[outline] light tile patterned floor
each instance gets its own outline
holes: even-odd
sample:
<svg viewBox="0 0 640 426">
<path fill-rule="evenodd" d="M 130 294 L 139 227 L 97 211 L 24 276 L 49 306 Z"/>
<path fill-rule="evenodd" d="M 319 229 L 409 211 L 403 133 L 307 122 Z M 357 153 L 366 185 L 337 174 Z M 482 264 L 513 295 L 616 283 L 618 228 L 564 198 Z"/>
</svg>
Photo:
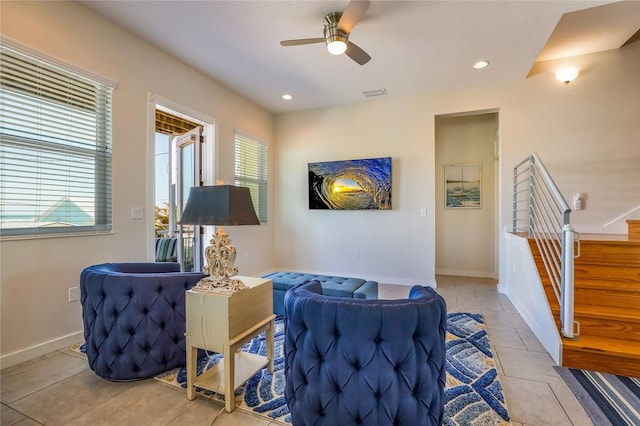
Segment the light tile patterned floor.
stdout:
<svg viewBox="0 0 640 426">
<path fill-rule="evenodd" d="M 152 379 L 129 383 L 116 383 L 101 379 L 90 370 L 83 356 L 69 350 L 61 350 L 1 371 L 0 376 L 1 425 L 48 425 L 168 425 L 209 425 L 215 416 L 215 426 L 273 426 L 277 424 L 237 410 L 232 413 L 220 412 L 223 406 L 200 398 L 193 401 L 187 401 L 185 391 L 165 385 Z M 592 424 L 571 392 L 553 368 L 553 362 L 506 297 L 496 292 L 496 281 L 491 279 L 447 276 L 437 276 L 438 291 L 446 300 L 449 312 L 463 311 L 484 314 L 487 330 L 514 426 L 527 425 L 588 425 Z M 405 298 L 410 287 L 380 284 L 379 298 Z"/>
</svg>

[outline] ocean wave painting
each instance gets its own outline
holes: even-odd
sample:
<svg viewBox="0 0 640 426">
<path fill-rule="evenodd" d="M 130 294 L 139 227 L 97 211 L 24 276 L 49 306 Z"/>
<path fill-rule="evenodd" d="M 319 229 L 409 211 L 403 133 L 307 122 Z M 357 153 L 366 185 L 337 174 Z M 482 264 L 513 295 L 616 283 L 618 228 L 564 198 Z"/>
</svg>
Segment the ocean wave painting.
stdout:
<svg viewBox="0 0 640 426">
<path fill-rule="evenodd" d="M 366 209 L 391 210 L 391 163 L 391 157 L 380 158 L 310 163 L 308 167 L 309 209 L 358 210 Z"/>
</svg>

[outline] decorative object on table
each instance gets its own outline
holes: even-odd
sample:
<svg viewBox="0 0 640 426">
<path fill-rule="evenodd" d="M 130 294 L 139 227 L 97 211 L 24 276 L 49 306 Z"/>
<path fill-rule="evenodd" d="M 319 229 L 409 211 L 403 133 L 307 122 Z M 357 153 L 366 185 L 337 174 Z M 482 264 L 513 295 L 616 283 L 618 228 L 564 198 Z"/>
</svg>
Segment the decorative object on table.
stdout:
<svg viewBox="0 0 640 426">
<path fill-rule="evenodd" d="M 453 164 L 451 165 L 445 165 L 445 208 L 481 208 L 481 164 Z"/>
<path fill-rule="evenodd" d="M 443 424 L 449 426 L 509 425 L 509 416 L 495 364 L 491 351 L 482 316 L 478 314 L 458 313 L 447 314 L 447 328 L 446 341 L 447 355 L 446 366 L 447 374 L 445 390 L 446 397 Z M 266 367 L 248 380 L 244 386 L 236 390 L 235 395 L 237 408 L 266 417 L 271 421 L 291 425 L 291 417 L 284 396 L 285 385 L 284 364 L 284 317 L 278 317 L 275 321 L 274 352 L 274 371 L 272 375 Z M 177 368 L 155 377 L 155 379 L 165 383 L 186 388 L 186 368 Z M 264 332 L 242 347 L 242 351 L 265 355 L 267 347 Z M 223 358 L 221 354 L 214 353 L 209 356 L 198 360 L 198 375 L 211 368 Z M 224 396 L 199 388 L 197 393 L 218 401 L 224 401 Z"/>
<path fill-rule="evenodd" d="M 231 241 L 222 226 L 251 225 L 259 225 L 260 223 L 255 212 L 249 189 L 230 185 L 218 185 L 214 186 L 206 186 L 192 187 L 183 213 L 180 222 L 189 225 L 217 225 L 217 230 L 210 240 L 210 244 L 205 250 L 207 265 L 204 269 L 204 273 L 210 275 L 198 283 L 195 288 L 219 293 L 230 294 L 246 288 L 242 282 L 231 277 L 238 274 L 238 268 L 234 266 L 236 257 L 236 249 L 231 245 Z"/>
<path fill-rule="evenodd" d="M 640 425 L 640 378 L 636 378 L 597 372 L 556 366 L 556 370 L 577 398 L 594 425 L 602 426 L 609 425 Z"/>
<path fill-rule="evenodd" d="M 308 181 L 309 209 L 358 210 L 366 209 L 381 210 L 390 210 L 392 206 L 392 161 L 391 157 L 340 161 L 308 163 Z"/>
</svg>

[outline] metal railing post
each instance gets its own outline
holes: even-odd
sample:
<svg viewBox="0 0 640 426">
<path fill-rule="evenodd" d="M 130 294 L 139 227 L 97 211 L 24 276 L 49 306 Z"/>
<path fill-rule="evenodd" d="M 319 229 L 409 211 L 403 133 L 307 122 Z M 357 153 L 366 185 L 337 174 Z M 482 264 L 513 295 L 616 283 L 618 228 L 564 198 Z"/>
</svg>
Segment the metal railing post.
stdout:
<svg viewBox="0 0 640 426">
<path fill-rule="evenodd" d="M 530 176 L 529 189 L 529 239 L 534 237 L 533 229 L 534 231 L 534 219 L 535 189 L 536 167 L 535 156 L 531 156 L 529 178 Z"/>
<path fill-rule="evenodd" d="M 574 270 L 573 266 L 574 256 L 574 238 L 575 240 L 574 228 L 569 224 L 565 224 L 562 229 L 563 233 L 563 250 L 562 273 L 562 287 L 561 292 L 562 298 L 561 303 L 562 329 L 562 333 L 566 338 L 574 338 Z"/>
</svg>

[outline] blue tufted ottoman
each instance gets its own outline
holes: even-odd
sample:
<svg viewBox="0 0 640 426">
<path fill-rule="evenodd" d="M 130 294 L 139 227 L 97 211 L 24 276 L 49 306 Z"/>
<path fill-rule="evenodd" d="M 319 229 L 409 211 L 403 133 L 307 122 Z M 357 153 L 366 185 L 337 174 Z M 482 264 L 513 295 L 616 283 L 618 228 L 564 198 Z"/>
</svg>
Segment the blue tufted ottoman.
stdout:
<svg viewBox="0 0 640 426">
<path fill-rule="evenodd" d="M 98 375 L 106 379 L 117 381 L 132 380 L 147 378 L 180 366 L 184 366 L 186 362 L 185 353 L 185 292 L 206 275 L 199 273 L 181 273 L 179 263 L 165 262 L 161 263 L 109 263 L 87 267 L 81 272 L 80 285 L 86 353 L 90 368 Z"/>
<path fill-rule="evenodd" d="M 293 272 L 272 272 L 261 277 L 271 279 L 273 283 L 273 302 L 274 314 L 279 315 L 284 315 L 284 296 L 286 291 L 300 284 L 313 280 L 319 281 L 322 285 L 323 293 L 328 296 L 362 299 L 378 299 L 378 283 L 374 281 L 367 281 L 363 279 L 357 278 L 340 277 Z"/>
</svg>

